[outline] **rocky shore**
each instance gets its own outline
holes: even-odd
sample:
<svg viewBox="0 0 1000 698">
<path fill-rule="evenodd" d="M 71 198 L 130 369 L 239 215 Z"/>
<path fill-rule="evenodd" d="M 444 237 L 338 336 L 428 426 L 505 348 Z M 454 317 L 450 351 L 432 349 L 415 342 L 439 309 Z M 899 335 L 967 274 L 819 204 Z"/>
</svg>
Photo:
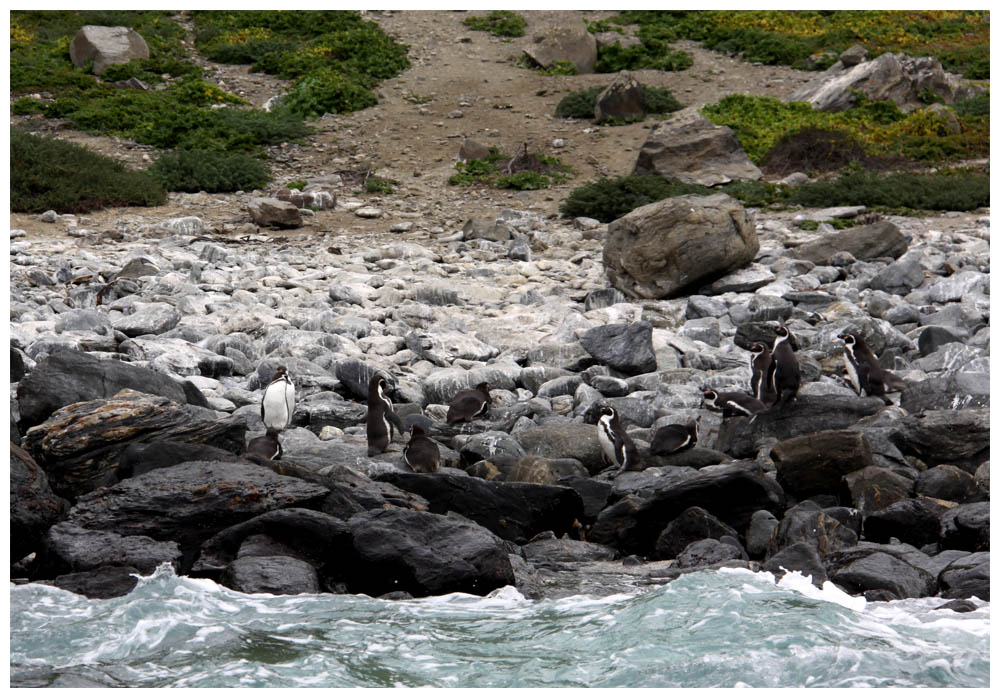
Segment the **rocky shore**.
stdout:
<svg viewBox="0 0 1000 698">
<path fill-rule="evenodd" d="M 461 591 L 482 594 L 511 583 L 533 598 L 597 589 L 612 570 L 617 583 L 656 583 L 691 570 L 734 565 L 773 571 L 798 570 L 873 600 L 929 596 L 989 599 L 989 221 L 986 213 L 886 219 L 841 232 L 800 230 L 795 221 L 849 213 L 810 211 L 748 215 L 759 246 L 748 265 L 665 300 L 630 298 L 611 285 L 603 256 L 609 227 L 589 219 L 566 220 L 511 207 L 449 230 L 385 216 L 381 235 L 203 234 L 200 218 L 120 223 L 127 234 L 83 230 L 79 237 L 11 235 L 11 490 L 12 578 L 42 581 L 98 598 L 123 594 L 160 563 L 251 593 L 347 592 L 404 597 Z M 703 405 L 703 390 L 749 391 L 751 345 L 771 342 L 779 322 L 795 334 L 803 384 L 791 404 L 750 417 L 724 417 Z M 440 473 L 413 474 L 401 457 L 407 436 L 398 434 L 385 453 L 369 457 L 365 429 L 367 384 L 377 370 L 389 377 L 389 394 L 403 423 L 422 422 L 441 449 Z M 285 365 L 296 387 L 296 406 L 279 461 L 243 456 L 248 441 L 263 434 L 260 395 L 277 367 Z M 906 386 L 891 401 L 857 395 L 843 375 L 843 331 L 858 333 Z M 642 471 L 607 470 L 591 413 L 598 403 L 613 406 L 642 457 Z M 486 418 L 448 425 L 444 419 L 453 394 L 487 381 L 493 403 Z M 660 426 L 699 422 L 697 447 L 672 456 L 651 456 L 648 446 Z M 889 248 L 887 225 L 899 236 Z"/>
</svg>

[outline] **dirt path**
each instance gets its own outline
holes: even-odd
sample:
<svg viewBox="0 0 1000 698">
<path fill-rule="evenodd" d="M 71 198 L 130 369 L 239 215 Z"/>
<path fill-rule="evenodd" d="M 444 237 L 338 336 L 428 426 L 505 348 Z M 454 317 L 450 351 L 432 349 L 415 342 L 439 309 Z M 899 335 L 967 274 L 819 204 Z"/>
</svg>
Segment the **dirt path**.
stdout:
<svg viewBox="0 0 1000 698">
<path fill-rule="evenodd" d="M 410 48 L 411 69 L 379 86 L 377 106 L 347 115 L 328 115 L 312 123 L 317 131 L 302 144 L 286 144 L 269 148 L 275 186 L 349 169 L 374 168 L 379 175 L 400 182 L 393 194 L 379 196 L 339 190 L 339 198 L 359 198 L 383 209 L 387 216 L 367 222 L 342 209 L 318 214 L 306 229 L 373 234 L 388 229 L 387 219 L 415 218 L 422 229 L 455 229 L 470 217 L 491 217 L 504 207 L 527 208 L 552 216 L 572 189 L 596 178 L 628 174 L 654 120 L 617 127 L 595 127 L 591 122 L 557 119 L 552 115 L 559 101 L 570 92 L 611 82 L 611 75 L 546 76 L 517 66 L 516 61 L 538 31 L 577 15 L 594 21 L 615 14 L 607 11 L 536 11 L 523 13 L 529 23 L 524 37 L 509 40 L 466 28 L 461 21 L 472 13 L 457 11 L 376 11 L 365 15 Z M 701 106 L 734 92 L 786 97 L 813 74 L 780 67 L 753 65 L 709 51 L 691 42 L 677 42 L 694 57 L 694 65 L 683 72 L 637 71 L 636 76 L 645 85 L 669 88 L 685 106 Z M 526 192 L 467 189 L 447 186 L 460 147 L 466 136 L 511 154 L 524 145 L 561 158 L 575 170 L 569 182 L 546 190 Z M 178 215 L 200 215 L 217 231 L 232 229 L 242 213 L 241 198 L 234 195 L 177 195 L 164 208 L 103 210 L 84 217 L 90 227 L 100 230 L 123 216 L 154 221 Z M 259 106 L 288 86 L 272 76 L 249 72 L 249 67 L 215 64 L 196 56 L 208 79 Z M 147 166 L 156 155 L 153 148 L 117 139 L 93 136 L 48 123 L 40 125 L 62 138 L 78 142 L 137 167 Z M 20 215 L 12 216 L 12 227 L 53 234 L 52 226 Z M 193 32 L 187 40 L 193 51 Z M 561 138 L 562 148 L 552 145 Z"/>
</svg>

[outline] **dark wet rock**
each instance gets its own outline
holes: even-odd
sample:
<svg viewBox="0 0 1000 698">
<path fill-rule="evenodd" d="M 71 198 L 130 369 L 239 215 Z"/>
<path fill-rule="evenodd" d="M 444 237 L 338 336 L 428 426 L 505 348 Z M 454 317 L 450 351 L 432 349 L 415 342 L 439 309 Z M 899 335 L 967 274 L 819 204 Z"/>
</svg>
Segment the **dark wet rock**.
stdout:
<svg viewBox="0 0 1000 698">
<path fill-rule="evenodd" d="M 960 505 L 944 513 L 941 518 L 941 547 L 975 552 L 989 550 L 990 546 L 989 530 L 990 509 L 989 502 L 983 502 Z"/>
<path fill-rule="evenodd" d="M 950 610 L 960 613 L 974 612 L 978 608 L 976 604 L 970 601 L 962 599 L 957 599 L 935 607 L 935 610 Z"/>
<path fill-rule="evenodd" d="M 633 171 L 637 175 L 655 175 L 692 184 L 708 186 L 723 184 L 735 179 L 759 180 L 762 174 L 743 151 L 735 134 L 729 127 L 714 125 L 695 108 L 691 107 L 671 114 L 658 124 L 649 134 L 639 153 Z"/>
<path fill-rule="evenodd" d="M 122 535 L 147 535 L 157 540 L 174 540 L 184 548 L 197 545 L 225 528 L 271 510 L 293 507 L 319 508 L 329 492 L 327 488 L 294 478 L 280 476 L 263 467 L 247 464 L 195 461 L 153 471 L 81 497 L 69 513 L 68 521 L 84 528 L 113 531 Z"/>
<path fill-rule="evenodd" d="M 130 442 L 120 454 L 115 475 L 119 480 L 139 475 L 160 468 L 170 467 L 187 461 L 202 460 L 236 462 L 240 460 L 240 456 L 221 448 L 204 444 L 166 439 L 157 439 L 146 442 Z"/>
<path fill-rule="evenodd" d="M 853 507 L 868 515 L 881 510 L 912 495 L 913 489 L 912 481 L 887 469 L 876 466 L 871 466 L 846 474 L 844 478 L 845 501 L 849 501 Z"/>
<path fill-rule="evenodd" d="M 965 599 L 975 597 L 985 601 L 990 601 L 990 577 L 989 552 L 977 552 L 957 559 L 947 566 L 940 574 L 938 578 L 942 597 L 952 599 Z"/>
<path fill-rule="evenodd" d="M 745 417 L 735 417 L 724 420 L 720 428 L 716 448 L 737 458 L 752 457 L 768 439 L 782 440 L 826 430 L 846 429 L 862 418 L 873 414 L 885 406 L 879 398 L 858 398 L 847 396 L 823 395 L 800 395 L 784 409 L 772 409 L 757 415 L 753 421 Z"/>
<path fill-rule="evenodd" d="M 614 560 L 619 558 L 618 552 L 611 547 L 595 543 L 564 538 L 557 538 L 553 537 L 534 540 L 522 546 L 522 551 L 529 562 L 586 562 L 604 560 Z"/>
<path fill-rule="evenodd" d="M 221 584 L 244 593 L 265 593 L 281 595 L 307 593 L 318 593 L 321 589 L 316 569 L 304 561 L 292 557 L 278 556 L 254 556 L 238 558 L 229 565 L 222 576 Z"/>
<path fill-rule="evenodd" d="M 973 475 L 955 466 L 945 464 L 931 468 L 921 473 L 917 479 L 915 487 L 915 494 L 933 498 L 961 503 L 979 502 L 989 499 L 989 493 L 980 486 Z"/>
<path fill-rule="evenodd" d="M 672 296 L 683 289 L 739 268 L 751 262 L 759 248 L 753 214 L 749 213 L 735 200 L 723 194 L 708 196 L 685 195 L 666 199 L 637 208 L 609 224 L 603 255 L 605 268 L 612 285 L 629 296 L 641 298 L 664 298 Z"/>
<path fill-rule="evenodd" d="M 95 569 L 61 575 L 52 580 L 38 580 L 39 583 L 48 584 L 89 598 L 106 599 L 124 596 L 131 592 L 138 583 L 139 571 L 133 567 L 113 566 L 106 566 Z"/>
<path fill-rule="evenodd" d="M 922 497 L 901 500 L 865 517 L 864 522 L 864 535 L 867 540 L 886 544 L 893 538 L 917 547 L 938 541 L 940 534 L 940 521 L 947 508 L 934 500 Z"/>
<path fill-rule="evenodd" d="M 656 359 L 652 344 L 652 325 L 646 321 L 630 324 L 613 324 L 596 327 L 583 334 L 580 339 L 582 346 L 599 362 L 628 375 L 647 373 L 656 370 Z"/>
<path fill-rule="evenodd" d="M 583 503 L 583 515 L 580 522 L 592 522 L 605 507 L 612 490 L 612 484 L 588 477 L 574 476 L 568 476 L 560 479 L 556 484 L 574 489 L 580 496 Z"/>
<path fill-rule="evenodd" d="M 44 538 L 33 568 L 33 576 L 49 578 L 65 574 L 93 570 L 101 567 L 116 566 L 133 568 L 146 575 L 150 574 L 163 562 L 170 563 L 177 572 L 181 570 L 181 550 L 174 541 L 159 541 L 146 536 L 122 536 L 110 531 L 88 530 L 63 521 L 49 529 Z"/>
<path fill-rule="evenodd" d="M 717 539 L 727 535 L 738 539 L 738 533 L 701 507 L 691 507 L 683 512 L 666 526 L 657 538 L 654 548 L 653 559 L 676 559 L 689 544 L 705 539 Z"/>
<path fill-rule="evenodd" d="M 989 410 L 980 408 L 957 410 L 934 410 L 906 417 L 900 422 L 897 440 L 897 445 L 904 454 L 913 454 L 929 465 L 942 464 L 952 464 L 971 472 L 989 457 Z"/>
<path fill-rule="evenodd" d="M 896 556 L 873 547 L 847 549 L 832 555 L 825 561 L 830 580 L 842 587 L 851 594 L 863 594 L 867 597 L 870 592 L 884 591 L 890 599 L 918 598 L 936 595 L 938 587 L 935 578 L 925 570 L 908 563 Z"/>
<path fill-rule="evenodd" d="M 872 224 L 858 226 L 837 232 L 824 234 L 820 239 L 789 249 L 786 254 L 797 259 L 804 259 L 820 265 L 826 264 L 833 255 L 846 251 L 859 260 L 869 260 L 882 257 L 898 258 L 907 251 L 909 243 L 899 229 L 891 221 L 883 220 Z"/>
<path fill-rule="evenodd" d="M 769 559 L 784 549 L 797 543 L 808 543 L 823 559 L 836 551 L 855 546 L 858 541 L 858 532 L 849 524 L 834 515 L 836 512 L 822 508 L 814 502 L 805 501 L 787 510 L 773 532 L 768 547 L 767 555 Z"/>
<path fill-rule="evenodd" d="M 540 532 L 551 530 L 558 536 L 572 531 L 574 521 L 583 517 L 583 502 L 575 490 L 567 487 L 517 482 L 499 482 L 441 473 L 429 475 L 399 472 L 387 472 L 377 476 L 377 480 L 390 483 L 426 498 L 430 512 L 442 514 L 455 512 L 483 526 L 502 538 L 520 543 L 529 540 Z"/>
<path fill-rule="evenodd" d="M 515 583 L 515 577 L 503 540 L 482 527 L 463 518 L 448 517 L 433 513 L 394 509 L 356 515 L 349 520 L 355 553 L 352 564 L 348 565 L 349 588 L 356 593 L 365 593 L 372 596 L 401 590 L 417 596 L 437 595 L 456 592 L 484 595 L 497 588 Z"/>
<path fill-rule="evenodd" d="M 124 390 L 113 397 L 76 403 L 57 410 L 44 423 L 27 430 L 24 441 L 26 448 L 46 471 L 54 491 L 68 498 L 74 498 L 99 487 L 114 484 L 121 454 L 131 442 L 147 439 L 167 439 L 191 442 L 207 442 L 221 447 L 232 453 L 243 449 L 246 425 L 239 419 L 209 420 L 194 418 L 186 407 L 163 397 Z"/>
<path fill-rule="evenodd" d="M 592 425 L 575 422 L 574 423 L 541 425 L 518 434 L 517 438 L 526 453 L 546 458 L 572 458 L 580 462 L 591 475 L 597 474 L 606 466 L 603 460 L 602 451 L 597 435 L 597 428 Z"/>
<path fill-rule="evenodd" d="M 811 576 L 812 583 L 818 587 L 822 587 L 823 583 L 828 580 L 826 569 L 816 548 L 810 542 L 802 541 L 785 547 L 766 560 L 761 566 L 761 570 L 771 572 L 778 580 L 787 572 L 796 571 L 805 576 Z"/>
<path fill-rule="evenodd" d="M 682 568 L 689 568 L 709 566 L 725 562 L 732 559 L 743 560 L 747 559 L 746 553 L 737 545 L 713 539 L 703 539 L 689 544 L 677 557 L 677 565 Z"/>
<path fill-rule="evenodd" d="M 188 382 L 180 382 L 162 373 L 120 361 L 98 359 L 80 351 L 64 350 L 52 354 L 38 362 L 34 369 L 18 386 L 18 400 L 21 416 L 20 427 L 24 430 L 42 422 L 57 409 L 73 403 L 111 397 L 124 388 L 165 397 L 180 404 L 187 403 L 207 407 L 204 396 Z"/>
<path fill-rule="evenodd" d="M 952 372 L 950 373 L 907 384 L 900 397 L 900 407 L 912 414 L 935 410 L 963 410 L 989 407 L 990 397 L 989 372 Z"/>
<path fill-rule="evenodd" d="M 637 514 L 646 500 L 634 494 L 627 494 L 604 508 L 600 511 L 587 533 L 587 540 L 610 546 L 619 551 L 624 551 L 627 544 L 630 549 L 636 547 L 628 543 L 638 535 Z"/>
<path fill-rule="evenodd" d="M 25 358 L 23 353 L 12 346 L 10 348 L 10 382 L 13 383 L 20 381 L 26 373 Z"/>
<path fill-rule="evenodd" d="M 11 442 L 10 449 L 10 554 L 12 563 L 37 550 L 42 538 L 50 527 L 64 517 L 69 509 L 69 503 L 52 492 L 45 473 L 28 452 Z"/>
<path fill-rule="evenodd" d="M 731 459 L 728 455 L 720 451 L 698 446 L 681 452 L 668 455 L 655 455 L 648 453 L 642 454 L 644 464 L 648 467 L 663 467 L 667 466 L 678 467 L 685 467 L 698 469 L 722 463 Z"/>
<path fill-rule="evenodd" d="M 864 435 L 855 431 L 839 430 L 828 430 L 782 440 L 770 451 L 777 470 L 778 481 L 786 491 L 800 497 L 806 497 L 816 494 L 837 492 L 842 477 L 849 473 L 872 465 L 872 456 L 870 448 Z"/>
</svg>

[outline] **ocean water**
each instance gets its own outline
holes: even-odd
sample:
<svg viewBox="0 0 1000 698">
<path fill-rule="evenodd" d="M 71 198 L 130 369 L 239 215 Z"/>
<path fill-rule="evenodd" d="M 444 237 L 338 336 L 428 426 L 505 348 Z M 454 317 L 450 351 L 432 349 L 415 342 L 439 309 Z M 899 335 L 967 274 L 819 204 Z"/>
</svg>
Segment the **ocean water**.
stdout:
<svg viewBox="0 0 1000 698">
<path fill-rule="evenodd" d="M 776 583 L 770 574 L 736 570 L 691 573 L 666 584 L 604 597 L 576 596 L 555 600 L 527 600 L 510 586 L 483 598 L 459 594 L 407 601 L 384 601 L 360 595 L 249 596 L 204 580 L 179 577 L 163 566 L 123 598 L 94 601 L 57 588 L 35 584 L 10 586 L 10 642 L 11 686 L 278 687 L 989 687 L 989 603 L 968 614 L 938 609 L 940 598 L 871 603 L 846 595 L 830 585 L 820 591 L 795 572 Z"/>
</svg>

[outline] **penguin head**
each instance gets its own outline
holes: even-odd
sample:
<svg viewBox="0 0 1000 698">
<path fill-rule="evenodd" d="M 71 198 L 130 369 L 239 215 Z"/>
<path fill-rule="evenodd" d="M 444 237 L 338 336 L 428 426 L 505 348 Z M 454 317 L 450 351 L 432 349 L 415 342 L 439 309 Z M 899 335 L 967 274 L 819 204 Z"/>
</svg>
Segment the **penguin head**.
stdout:
<svg viewBox="0 0 1000 698">
<path fill-rule="evenodd" d="M 492 399 L 490 395 L 490 388 L 488 382 L 481 382 L 474 387 L 479 392 L 483 393 L 486 397 L 487 404 L 492 404 Z"/>
<path fill-rule="evenodd" d="M 703 389 L 703 399 L 706 404 L 712 407 L 717 407 L 718 393 L 711 389 Z"/>
<path fill-rule="evenodd" d="M 755 358 L 762 354 L 768 348 L 763 344 L 758 342 L 753 344 L 750 348 L 753 357 Z"/>
<path fill-rule="evenodd" d="M 856 344 L 856 339 L 855 335 L 849 332 L 845 331 L 836 336 L 843 341 L 846 345 L 850 347 Z"/>
<path fill-rule="evenodd" d="M 410 428 L 411 434 L 411 439 L 420 437 L 424 436 L 426 432 L 421 425 L 417 424 L 412 424 Z"/>
<path fill-rule="evenodd" d="M 616 412 L 613 407 L 607 405 L 603 405 L 599 408 L 598 413 L 599 419 L 607 418 L 611 420 L 616 419 Z"/>
<path fill-rule="evenodd" d="M 775 331 L 776 336 L 772 350 L 777 348 L 780 343 L 787 341 L 791 348 L 797 351 L 799 350 L 799 346 L 794 336 L 786 326 L 779 324 Z"/>
<path fill-rule="evenodd" d="M 272 380 L 273 381 L 288 377 L 287 372 L 287 368 L 284 366 L 278 366 L 275 370 Z"/>
</svg>

